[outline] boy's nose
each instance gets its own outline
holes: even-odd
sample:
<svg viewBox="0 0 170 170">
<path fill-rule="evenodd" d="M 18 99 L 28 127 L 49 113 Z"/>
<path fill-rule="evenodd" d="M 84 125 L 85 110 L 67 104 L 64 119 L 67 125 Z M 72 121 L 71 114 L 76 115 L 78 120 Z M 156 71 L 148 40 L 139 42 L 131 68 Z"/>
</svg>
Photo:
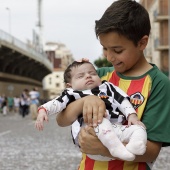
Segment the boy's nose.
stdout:
<svg viewBox="0 0 170 170">
<path fill-rule="evenodd" d="M 117 58 L 112 54 L 114 53 L 110 53 L 108 52 L 105 57 L 106 57 L 107 60 L 111 62 L 112 60 L 112 62 Z"/>
</svg>

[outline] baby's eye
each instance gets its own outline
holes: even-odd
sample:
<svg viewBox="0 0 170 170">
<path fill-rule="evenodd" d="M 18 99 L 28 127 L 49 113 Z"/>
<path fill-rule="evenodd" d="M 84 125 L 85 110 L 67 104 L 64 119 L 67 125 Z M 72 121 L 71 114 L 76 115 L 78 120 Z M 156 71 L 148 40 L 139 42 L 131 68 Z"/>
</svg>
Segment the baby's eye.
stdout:
<svg viewBox="0 0 170 170">
<path fill-rule="evenodd" d="M 79 79 L 83 78 L 82 74 L 81 76 L 76 77 Z"/>
<path fill-rule="evenodd" d="M 91 75 L 97 75 L 97 73 L 91 73 Z"/>
<path fill-rule="evenodd" d="M 88 73 L 91 75 L 97 75 L 97 73 L 93 71 Z"/>
</svg>

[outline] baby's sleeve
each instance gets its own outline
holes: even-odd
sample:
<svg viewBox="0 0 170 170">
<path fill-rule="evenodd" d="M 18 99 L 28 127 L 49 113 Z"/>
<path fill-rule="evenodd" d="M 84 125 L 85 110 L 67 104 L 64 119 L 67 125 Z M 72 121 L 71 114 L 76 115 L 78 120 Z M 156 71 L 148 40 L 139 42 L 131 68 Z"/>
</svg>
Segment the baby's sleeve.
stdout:
<svg viewBox="0 0 170 170">
<path fill-rule="evenodd" d="M 57 114 L 58 113 L 65 109 L 68 104 L 69 102 L 70 104 L 70 99 L 68 95 L 67 90 L 64 90 L 61 95 L 61 96 L 58 97 L 52 100 L 51 100 L 48 102 L 42 105 L 42 107 L 44 107 L 46 109 L 47 113 L 47 115 Z"/>
</svg>

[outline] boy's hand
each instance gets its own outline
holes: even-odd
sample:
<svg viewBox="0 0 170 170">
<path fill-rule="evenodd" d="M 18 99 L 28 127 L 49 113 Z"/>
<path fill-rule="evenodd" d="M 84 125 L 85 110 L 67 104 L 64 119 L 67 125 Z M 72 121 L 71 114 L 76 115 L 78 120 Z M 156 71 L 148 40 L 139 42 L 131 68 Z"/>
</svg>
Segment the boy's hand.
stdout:
<svg viewBox="0 0 170 170">
<path fill-rule="evenodd" d="M 140 125 L 144 127 L 146 130 L 146 127 L 138 118 L 136 113 L 133 113 L 129 115 L 128 118 L 128 126 L 133 125 L 131 124 L 136 125 Z"/>
<path fill-rule="evenodd" d="M 43 130 L 43 126 L 44 128 L 43 123 L 44 121 L 48 122 L 48 117 L 46 112 L 44 112 L 46 111 L 42 109 L 40 110 L 39 110 L 36 122 L 35 121 L 35 126 L 39 131 Z"/>
<path fill-rule="evenodd" d="M 80 151 L 87 154 L 96 155 L 100 155 L 107 156 L 105 155 L 109 156 L 105 153 L 108 153 L 110 156 L 109 152 L 110 153 L 107 148 L 103 145 L 96 135 L 95 130 L 94 132 L 94 128 L 87 126 L 83 127 L 82 127 L 80 131 L 78 140 L 79 142 L 80 147 Z"/>
<path fill-rule="evenodd" d="M 97 125 L 98 124 L 102 122 L 103 117 L 105 117 L 106 109 L 106 107 L 104 101 L 102 101 L 99 97 L 92 95 L 88 95 L 90 96 L 83 97 L 84 104 L 83 105 L 83 114 L 84 122 L 88 124 L 89 126 L 93 126 L 96 127 Z"/>
</svg>

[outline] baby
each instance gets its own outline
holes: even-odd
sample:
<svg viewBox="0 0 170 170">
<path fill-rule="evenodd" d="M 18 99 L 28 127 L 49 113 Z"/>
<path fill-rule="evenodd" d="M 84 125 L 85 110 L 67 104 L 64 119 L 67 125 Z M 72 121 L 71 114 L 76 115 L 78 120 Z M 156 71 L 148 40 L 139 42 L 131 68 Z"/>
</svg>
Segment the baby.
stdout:
<svg viewBox="0 0 170 170">
<path fill-rule="evenodd" d="M 138 120 L 136 112 L 133 107 L 129 101 L 129 96 L 119 88 L 110 83 L 105 81 L 101 81 L 94 67 L 90 62 L 86 61 L 79 62 L 75 61 L 65 70 L 64 76 L 64 80 L 67 88 L 62 92 L 61 96 L 50 101 L 46 103 L 39 107 L 38 112 L 37 120 L 35 125 L 38 130 L 43 130 L 43 121 L 48 121 L 48 115 L 55 114 L 60 112 L 67 107 L 68 104 L 76 100 L 89 95 L 96 95 L 104 101 L 106 105 L 106 114 L 101 123 L 97 124 L 93 123 L 94 129 L 98 137 L 101 141 L 109 150 L 112 156 L 124 160 L 131 161 L 135 159 L 135 155 L 143 155 L 146 149 L 146 145 L 147 137 L 144 124 Z M 84 124 L 82 120 L 87 120 L 87 115 L 77 115 L 77 119 L 72 125 L 72 133 L 74 142 L 77 143 L 77 137 L 81 126 Z M 111 158 L 105 157 L 98 155 L 87 155 L 92 159 L 98 160 L 102 161 L 111 160 Z M 122 124 L 126 120 L 128 120 L 128 126 Z M 128 143 L 126 147 L 121 143 Z M 93 120 L 87 123 L 91 125 Z"/>
</svg>

